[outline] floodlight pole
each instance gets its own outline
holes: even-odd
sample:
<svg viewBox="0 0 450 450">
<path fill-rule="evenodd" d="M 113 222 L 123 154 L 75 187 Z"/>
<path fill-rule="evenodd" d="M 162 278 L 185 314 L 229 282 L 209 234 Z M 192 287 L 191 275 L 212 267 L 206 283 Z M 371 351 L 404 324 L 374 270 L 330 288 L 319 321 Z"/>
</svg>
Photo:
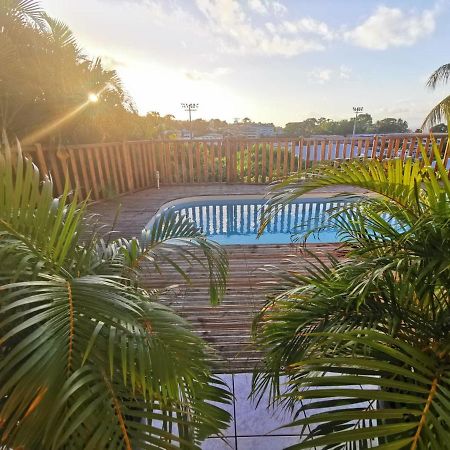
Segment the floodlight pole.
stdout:
<svg viewBox="0 0 450 450">
<path fill-rule="evenodd" d="M 352 134 L 354 137 L 356 130 L 356 128 L 357 118 L 360 113 L 361 115 L 363 111 L 363 107 L 359 106 L 360 107 L 353 107 L 353 110 L 355 114 L 354 124 L 353 128 L 353 132 Z"/>
<path fill-rule="evenodd" d="M 193 136 L 192 129 L 192 120 L 191 113 L 198 110 L 198 103 L 181 103 L 182 108 L 186 111 L 188 111 L 189 117 L 189 124 L 190 138 L 191 140 Z"/>
</svg>

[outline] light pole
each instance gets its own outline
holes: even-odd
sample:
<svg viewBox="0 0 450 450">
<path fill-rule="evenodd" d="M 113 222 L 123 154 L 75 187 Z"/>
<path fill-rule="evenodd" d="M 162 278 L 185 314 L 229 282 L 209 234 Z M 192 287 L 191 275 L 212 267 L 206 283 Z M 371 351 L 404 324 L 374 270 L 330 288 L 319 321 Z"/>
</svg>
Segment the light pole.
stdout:
<svg viewBox="0 0 450 450">
<path fill-rule="evenodd" d="M 199 110 L 198 109 L 199 104 L 197 103 L 181 103 L 182 108 L 189 113 L 189 124 L 190 138 L 191 140 L 193 136 L 192 129 L 192 121 L 191 112 Z"/>
<path fill-rule="evenodd" d="M 357 119 L 358 115 L 362 113 L 363 111 L 363 107 L 361 106 L 357 106 L 359 107 L 353 107 L 353 110 L 355 114 L 354 124 L 353 129 L 353 133 L 351 134 L 355 135 Z"/>
</svg>

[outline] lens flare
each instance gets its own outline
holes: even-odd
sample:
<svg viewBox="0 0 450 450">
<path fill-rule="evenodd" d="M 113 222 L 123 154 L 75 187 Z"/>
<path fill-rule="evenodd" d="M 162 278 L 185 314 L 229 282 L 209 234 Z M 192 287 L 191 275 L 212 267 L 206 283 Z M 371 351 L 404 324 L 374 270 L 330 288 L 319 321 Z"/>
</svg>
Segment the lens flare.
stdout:
<svg viewBox="0 0 450 450">
<path fill-rule="evenodd" d="M 88 101 L 92 103 L 94 103 L 98 102 L 99 98 L 99 96 L 97 94 L 93 93 L 89 93 L 88 96 Z"/>
</svg>

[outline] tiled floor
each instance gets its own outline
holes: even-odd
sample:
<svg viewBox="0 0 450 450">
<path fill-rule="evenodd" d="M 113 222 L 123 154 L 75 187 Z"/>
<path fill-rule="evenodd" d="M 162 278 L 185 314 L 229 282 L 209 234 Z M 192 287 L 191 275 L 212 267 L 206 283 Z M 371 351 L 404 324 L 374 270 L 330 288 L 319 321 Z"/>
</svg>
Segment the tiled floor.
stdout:
<svg viewBox="0 0 450 450">
<path fill-rule="evenodd" d="M 233 417 L 233 421 L 230 426 L 224 433 L 225 439 L 215 437 L 207 439 L 203 444 L 202 450 L 281 450 L 300 441 L 300 429 L 286 428 L 278 428 L 290 422 L 292 418 L 288 413 L 267 408 L 268 404 L 267 396 L 263 397 L 258 405 L 248 397 L 251 390 L 252 375 L 247 373 L 228 374 L 220 376 L 227 384 L 234 395 L 234 401 L 229 410 Z"/>
</svg>

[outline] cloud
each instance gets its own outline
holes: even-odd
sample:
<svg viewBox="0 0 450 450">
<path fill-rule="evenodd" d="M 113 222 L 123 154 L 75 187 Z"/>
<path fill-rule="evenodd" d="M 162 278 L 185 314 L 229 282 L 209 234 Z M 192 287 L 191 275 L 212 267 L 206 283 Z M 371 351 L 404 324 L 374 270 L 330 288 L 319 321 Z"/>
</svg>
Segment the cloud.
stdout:
<svg viewBox="0 0 450 450">
<path fill-rule="evenodd" d="M 390 8 L 386 6 L 379 6 L 373 14 L 362 23 L 353 29 L 344 33 L 344 39 L 361 47 L 374 50 L 384 50 L 391 47 L 411 46 L 417 41 L 432 33 L 435 29 L 436 25 L 436 19 L 438 8 L 424 10 L 420 12 L 413 11 L 409 12 L 405 12 L 399 8 Z"/>
<path fill-rule="evenodd" d="M 309 72 L 308 75 L 310 81 L 320 84 L 324 84 L 334 79 L 347 80 L 351 78 L 352 70 L 351 68 L 345 65 L 341 65 L 338 69 L 326 68 L 317 68 Z"/>
<path fill-rule="evenodd" d="M 349 79 L 351 78 L 352 70 L 351 68 L 345 65 L 341 65 L 339 69 L 339 78 L 344 79 Z"/>
<path fill-rule="evenodd" d="M 267 55 L 272 56 L 277 55 L 289 57 L 306 52 L 323 50 L 325 48 L 321 35 L 305 36 L 302 30 L 287 35 L 276 25 L 259 26 L 254 24 L 251 17 L 237 0 L 196 0 L 197 6 L 209 22 L 211 31 L 220 36 L 222 44 L 222 50 L 234 53 Z M 261 1 L 254 4 L 265 7 L 270 4 L 272 8 L 279 2 Z"/>
<path fill-rule="evenodd" d="M 319 36 L 326 40 L 333 40 L 336 35 L 329 27 L 325 22 L 319 21 L 309 17 L 305 17 L 295 21 L 283 21 L 281 24 L 281 31 L 290 34 L 304 33 L 309 34 L 314 34 Z"/>
<path fill-rule="evenodd" d="M 213 71 L 207 72 L 209 71 L 188 70 L 184 71 L 184 76 L 190 80 L 196 81 L 205 80 L 210 80 L 227 75 L 232 73 L 232 69 L 228 67 L 216 67 Z"/>
<path fill-rule="evenodd" d="M 276 15 L 282 15 L 287 12 L 287 8 L 283 4 L 278 1 L 270 0 L 248 0 L 248 5 L 249 9 L 259 14 L 265 15 L 270 13 L 274 13 Z"/>
<path fill-rule="evenodd" d="M 331 69 L 315 69 L 312 71 L 308 73 L 310 80 L 319 84 L 324 84 L 330 81 L 333 74 L 333 70 Z"/>
</svg>

